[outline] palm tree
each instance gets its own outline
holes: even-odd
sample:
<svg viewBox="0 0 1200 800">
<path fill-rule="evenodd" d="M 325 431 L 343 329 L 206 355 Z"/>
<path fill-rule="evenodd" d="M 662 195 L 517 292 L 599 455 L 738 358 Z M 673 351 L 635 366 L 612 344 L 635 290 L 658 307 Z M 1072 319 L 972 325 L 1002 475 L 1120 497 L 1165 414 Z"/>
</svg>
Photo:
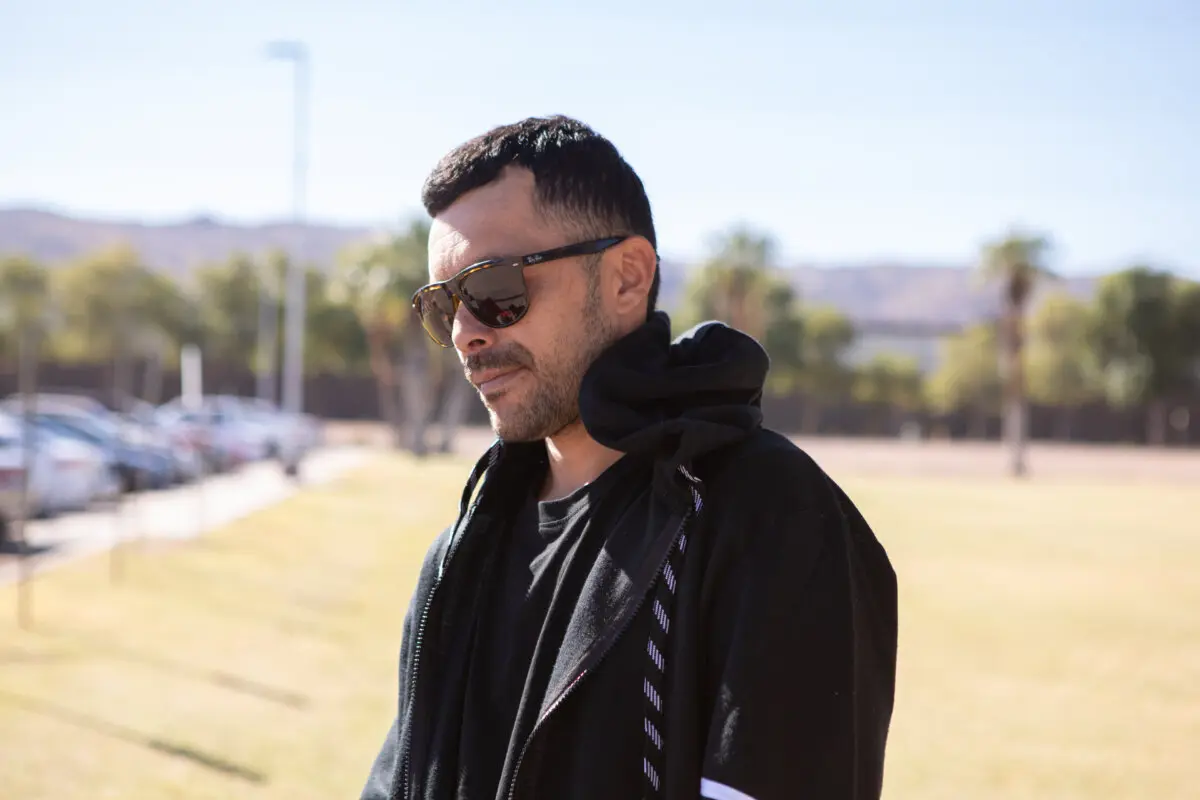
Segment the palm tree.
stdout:
<svg viewBox="0 0 1200 800">
<path fill-rule="evenodd" d="M 676 333 L 708 320 L 719 320 L 755 338 L 767 350 L 771 365 L 767 383 L 768 392 L 782 394 L 793 390 L 800 380 L 804 335 L 803 316 L 800 300 L 786 273 L 775 268 L 776 243 L 769 237 L 739 226 L 715 238 L 711 243 L 712 255 L 689 277 L 684 305 L 674 317 Z"/>
<path fill-rule="evenodd" d="M 713 243 L 713 255 L 708 259 L 703 268 L 706 279 L 702 284 L 702 296 L 695 299 L 708 312 L 705 316 L 719 319 L 761 341 L 766 333 L 765 304 L 772 285 L 770 278 L 775 261 L 776 247 L 772 238 L 741 227 L 733 229 L 717 238 Z"/>
<path fill-rule="evenodd" d="M 401 233 L 380 237 L 347 250 L 341 255 L 336 292 L 355 309 L 366 333 L 371 366 L 378 383 L 381 412 L 393 428 L 398 444 L 406 439 L 407 446 L 419 456 L 428 452 L 427 435 L 437 390 L 435 373 L 440 373 L 444 383 L 441 449 L 450 449 L 454 433 L 466 412 L 469 389 L 458 368 L 448 369 L 440 362 L 450 357 L 429 340 L 410 306 L 411 295 L 427 281 L 427 252 L 430 223 L 426 218 L 413 219 Z"/>
<path fill-rule="evenodd" d="M 394 431 L 396 445 L 400 444 L 401 420 L 397 403 L 395 374 L 393 367 L 393 347 L 398 331 L 403 327 L 408 310 L 401 293 L 397 288 L 393 267 L 393 249 L 390 237 L 377 239 L 351 247 L 341 253 L 335 281 L 330 291 L 334 299 L 353 308 L 365 332 L 371 370 L 376 379 L 380 412 L 383 419 Z"/>
<path fill-rule="evenodd" d="M 1014 231 L 1002 238 L 986 244 L 983 249 L 980 270 L 985 280 L 1001 284 L 1002 292 L 1002 311 L 1000 320 L 1001 372 L 1004 385 L 1004 405 L 1003 422 L 1004 438 L 1010 449 L 1012 475 L 1021 476 L 1027 472 L 1026 445 L 1028 437 L 1026 387 L 1023 355 L 1026 312 L 1031 295 L 1039 281 L 1053 276 L 1044 264 L 1051 246 L 1048 237 Z"/>
</svg>

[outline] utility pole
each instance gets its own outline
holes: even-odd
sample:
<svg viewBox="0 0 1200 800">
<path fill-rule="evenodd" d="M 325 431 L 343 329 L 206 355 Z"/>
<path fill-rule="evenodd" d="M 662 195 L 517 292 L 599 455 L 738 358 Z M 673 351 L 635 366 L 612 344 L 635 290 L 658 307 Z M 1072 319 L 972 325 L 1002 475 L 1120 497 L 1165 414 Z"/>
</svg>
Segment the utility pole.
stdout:
<svg viewBox="0 0 1200 800">
<path fill-rule="evenodd" d="M 309 87 L 309 57 L 306 45 L 299 41 L 273 42 L 269 48 L 269 57 L 290 61 L 293 66 L 294 87 L 292 221 L 295 228 L 295 244 L 287 275 L 285 315 L 285 346 L 283 372 L 283 409 L 297 415 L 303 411 L 304 345 L 306 306 L 306 290 L 303 258 L 305 203 L 307 164 L 307 114 Z"/>
<path fill-rule="evenodd" d="M 256 380 L 256 398 L 275 404 L 277 395 L 276 378 L 276 365 L 278 326 L 278 312 L 275 294 L 277 290 L 273 264 L 259 264 L 259 283 L 258 358 Z"/>
</svg>

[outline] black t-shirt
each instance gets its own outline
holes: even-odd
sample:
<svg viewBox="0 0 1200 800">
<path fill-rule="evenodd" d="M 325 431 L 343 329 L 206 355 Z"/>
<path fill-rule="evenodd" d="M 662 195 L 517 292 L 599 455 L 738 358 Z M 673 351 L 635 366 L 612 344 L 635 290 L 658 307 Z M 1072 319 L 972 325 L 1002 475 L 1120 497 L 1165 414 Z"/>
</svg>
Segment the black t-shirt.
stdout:
<svg viewBox="0 0 1200 800">
<path fill-rule="evenodd" d="M 565 620 L 549 618 L 548 612 L 555 597 L 577 596 L 611 529 L 649 478 L 649 468 L 628 456 L 622 458 L 591 483 L 563 498 L 539 503 L 532 492 L 520 508 L 501 545 L 477 621 L 468 664 L 459 748 L 457 797 L 461 800 L 483 800 L 497 796 L 500 777 L 510 750 L 521 746 L 511 736 L 523 695 L 540 699 L 546 691 L 545 677 L 529 670 L 538 642 L 557 648 L 565 632 Z"/>
</svg>

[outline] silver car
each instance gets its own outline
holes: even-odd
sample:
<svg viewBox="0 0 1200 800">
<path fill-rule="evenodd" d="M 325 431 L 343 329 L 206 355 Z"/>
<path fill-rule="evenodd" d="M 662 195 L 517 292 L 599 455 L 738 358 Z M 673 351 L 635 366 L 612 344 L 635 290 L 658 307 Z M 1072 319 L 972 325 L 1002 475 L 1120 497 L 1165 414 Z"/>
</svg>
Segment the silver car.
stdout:
<svg viewBox="0 0 1200 800">
<path fill-rule="evenodd" d="M 22 487 L 24 471 L 24 458 L 22 433 L 19 427 L 0 418 L 0 543 L 7 541 L 10 535 L 10 523 L 21 515 Z"/>
</svg>

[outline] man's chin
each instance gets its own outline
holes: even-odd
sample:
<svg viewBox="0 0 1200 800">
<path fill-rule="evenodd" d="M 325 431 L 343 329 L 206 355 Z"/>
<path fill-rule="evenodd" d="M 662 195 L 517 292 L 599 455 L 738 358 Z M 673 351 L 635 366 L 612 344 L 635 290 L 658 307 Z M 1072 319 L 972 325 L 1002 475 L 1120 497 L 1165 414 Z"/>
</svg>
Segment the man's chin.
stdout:
<svg viewBox="0 0 1200 800">
<path fill-rule="evenodd" d="M 523 430 L 499 420 L 493 415 L 491 419 L 491 427 L 496 437 L 506 444 L 515 444 L 541 441 L 544 437 L 527 430 Z"/>
<path fill-rule="evenodd" d="M 497 413 L 493 408 L 489 407 L 489 418 L 493 432 L 503 443 L 521 443 L 538 442 L 557 437 L 569 432 L 576 428 L 582 428 L 582 423 L 578 415 L 571 417 L 569 421 L 550 423 L 544 422 L 540 425 L 534 425 L 527 421 L 523 425 L 521 420 L 514 419 L 510 416 Z"/>
<path fill-rule="evenodd" d="M 516 403 L 510 402 L 510 398 L 505 396 L 491 400 L 484 399 L 484 403 L 489 415 L 490 426 L 497 438 L 506 443 L 514 443 L 532 441 L 539 437 L 531 436 L 529 426 L 521 424 L 521 420 L 514 418 L 520 416 L 520 409 Z"/>
<path fill-rule="evenodd" d="M 497 402 L 485 402 L 492 430 L 499 439 L 506 443 L 536 442 L 545 438 L 545 426 L 541 420 L 534 419 L 529 412 L 529 408 L 515 397 L 506 395 Z"/>
<path fill-rule="evenodd" d="M 506 435 L 503 433 L 494 431 L 498 439 L 506 445 L 527 444 L 543 441 L 542 437 L 535 437 L 531 438 L 525 437 L 514 437 Z"/>
</svg>

